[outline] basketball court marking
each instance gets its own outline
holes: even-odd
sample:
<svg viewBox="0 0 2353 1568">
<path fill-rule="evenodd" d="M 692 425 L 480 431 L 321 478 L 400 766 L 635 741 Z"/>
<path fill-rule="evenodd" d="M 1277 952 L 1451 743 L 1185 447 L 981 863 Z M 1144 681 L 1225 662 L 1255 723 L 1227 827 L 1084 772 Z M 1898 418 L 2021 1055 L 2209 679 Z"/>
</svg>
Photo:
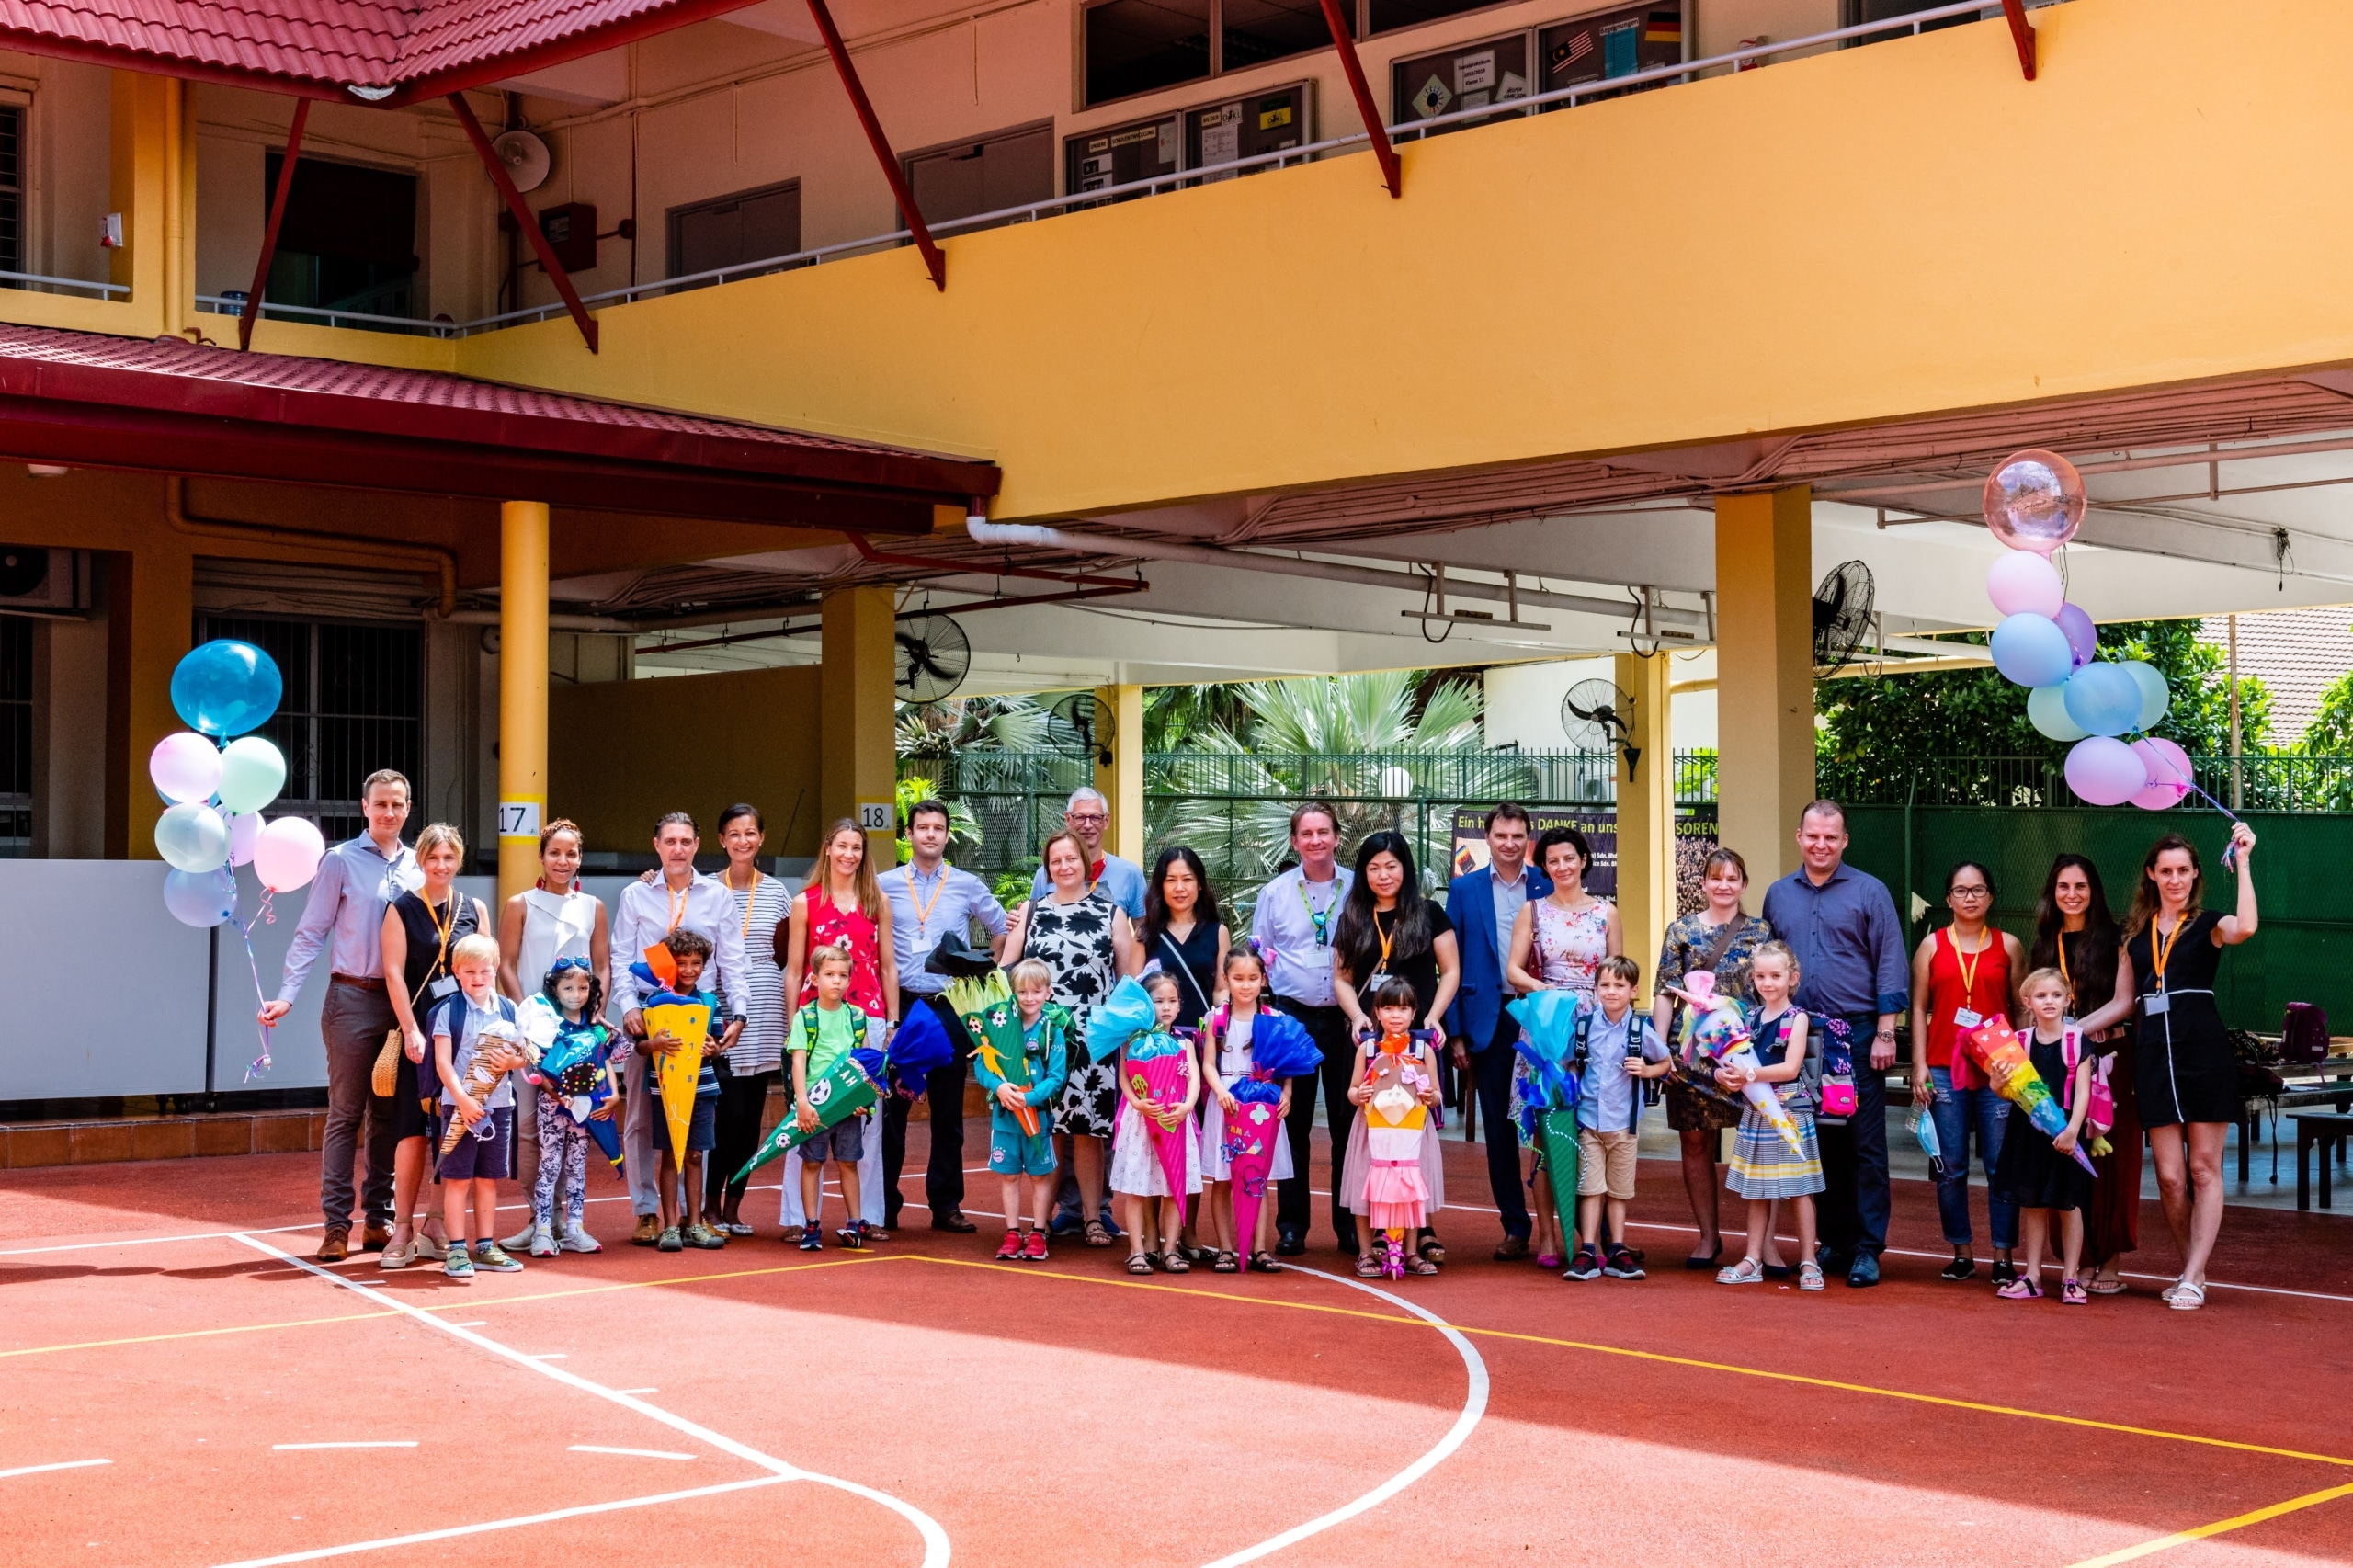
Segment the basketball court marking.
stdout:
<svg viewBox="0 0 2353 1568">
<path fill-rule="evenodd" d="M 2353 1483 L 2300 1496 L 2218 1521 L 2159 1538 L 2074 1564 L 2072 1568 L 2107 1568 L 2242 1528 L 2353 1494 Z"/>
</svg>

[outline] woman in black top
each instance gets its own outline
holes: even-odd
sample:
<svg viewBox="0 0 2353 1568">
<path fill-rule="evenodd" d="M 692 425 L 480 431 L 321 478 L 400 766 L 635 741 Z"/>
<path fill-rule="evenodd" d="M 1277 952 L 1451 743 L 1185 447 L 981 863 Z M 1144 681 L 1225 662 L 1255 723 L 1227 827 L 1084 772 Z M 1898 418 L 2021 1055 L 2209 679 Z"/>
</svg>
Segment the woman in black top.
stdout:
<svg viewBox="0 0 2353 1568">
<path fill-rule="evenodd" d="M 1369 835 L 1358 847 L 1355 874 L 1336 923 L 1334 937 L 1336 999 L 1359 1034 L 1372 1029 L 1370 998 L 1383 979 L 1396 975 L 1413 985 L 1422 1027 L 1438 1032 L 1460 982 L 1458 939 L 1443 907 L 1420 893 L 1410 845 L 1401 834 L 1384 830 Z"/>
<path fill-rule="evenodd" d="M 2203 872 L 2195 848 L 2178 835 L 2166 835 L 2149 851 L 2136 892 L 2111 1001 L 2079 1021 L 2087 1035 L 2140 1012 L 2134 1057 L 2135 1098 L 2156 1166 L 2163 1209 L 2185 1264 L 2181 1278 L 2163 1295 L 2176 1310 L 2194 1310 L 2205 1304 L 2206 1267 L 2222 1217 L 2222 1162 L 2225 1135 L 2239 1108 L 2236 1066 L 2212 991 L 2222 947 L 2244 943 L 2257 930 L 2257 910 L 2250 867 L 2256 835 L 2242 822 L 2231 831 L 2237 872 L 2237 908 L 2228 916 L 2200 909 Z"/>
<path fill-rule="evenodd" d="M 1146 890 L 1144 917 L 1138 935 L 1143 962 L 1170 974 L 1179 986 L 1179 1024 L 1197 1027 L 1223 995 L 1222 972 L 1231 937 L 1220 919 L 1217 899 L 1199 857 L 1188 846 L 1176 846 L 1163 851 L 1153 869 Z"/>
<path fill-rule="evenodd" d="M 2113 994 L 2121 933 L 2110 908 L 2097 868 L 2082 854 L 2064 853 L 2054 858 L 2038 910 L 2037 930 L 2028 961 L 2018 977 L 2045 967 L 2059 970 L 2070 987 L 2069 1014 L 2078 1017 Z M 2129 1025 L 2108 1028 L 2092 1044 L 2098 1054 L 2112 1057 L 2109 1080 L 2114 1098 L 2115 1121 L 2108 1136 L 2111 1152 L 2091 1156 L 2096 1174 L 2091 1199 L 2084 1208 L 2085 1257 L 2094 1271 L 2087 1289 L 2098 1295 L 2121 1291 L 2120 1256 L 2137 1249 L 2137 1221 L 2141 1199 L 2143 1132 L 2134 1103 Z M 2026 1017 L 2022 1003 L 2012 1016 Z"/>
<path fill-rule="evenodd" d="M 370 1115 L 388 1117 L 395 1130 L 395 1224 L 381 1266 L 399 1269 L 421 1256 L 436 1259 L 444 1254 L 438 1216 L 429 1217 L 423 1240 L 413 1239 L 410 1221 L 427 1161 L 426 1142 L 431 1127 L 424 1103 L 439 1096 L 424 1092 L 418 1071 L 430 1047 L 424 1026 L 436 1004 L 457 989 L 448 971 L 449 952 L 463 936 L 494 931 L 483 900 L 455 893 L 452 883 L 463 862 L 465 843 L 455 827 L 435 823 L 419 834 L 415 855 L 424 880 L 420 889 L 404 893 L 387 906 L 381 939 L 386 990 L 404 1047 L 398 1054 L 394 1094 L 374 1099 Z"/>
</svg>

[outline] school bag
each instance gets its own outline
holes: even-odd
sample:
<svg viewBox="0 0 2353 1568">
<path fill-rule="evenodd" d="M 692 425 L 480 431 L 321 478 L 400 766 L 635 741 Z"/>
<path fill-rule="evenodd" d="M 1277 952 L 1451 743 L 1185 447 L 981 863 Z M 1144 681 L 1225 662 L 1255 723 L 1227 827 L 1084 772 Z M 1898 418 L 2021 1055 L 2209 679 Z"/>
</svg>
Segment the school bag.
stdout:
<svg viewBox="0 0 2353 1568">
<path fill-rule="evenodd" d="M 2291 1001 L 2287 1006 L 2282 1027 L 2280 1062 L 2291 1065 L 2310 1065 L 2325 1061 L 2329 1050 L 2329 1039 L 2325 1013 L 2317 1004 Z"/>
</svg>

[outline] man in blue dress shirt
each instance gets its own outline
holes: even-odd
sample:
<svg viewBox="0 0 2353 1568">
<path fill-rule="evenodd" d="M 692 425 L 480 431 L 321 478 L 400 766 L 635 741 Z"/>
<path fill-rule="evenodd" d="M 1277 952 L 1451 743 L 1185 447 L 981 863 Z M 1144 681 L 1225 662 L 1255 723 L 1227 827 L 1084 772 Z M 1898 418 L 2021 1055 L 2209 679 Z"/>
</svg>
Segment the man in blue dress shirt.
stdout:
<svg viewBox="0 0 2353 1568">
<path fill-rule="evenodd" d="M 1491 1189 L 1506 1236 L 1493 1256 L 1501 1262 L 1526 1257 L 1531 1228 L 1521 1169 L 1518 1132 L 1508 1111 L 1518 1028 L 1505 1008 L 1515 994 L 1505 979 L 1515 918 L 1530 899 L 1548 897 L 1552 886 L 1542 871 L 1527 864 L 1530 823 L 1525 809 L 1507 801 L 1490 812 L 1484 828 L 1490 864 L 1451 880 L 1446 904 L 1461 947 L 1461 985 L 1446 1015 L 1453 1062 L 1473 1076 L 1486 1142 Z"/>
</svg>

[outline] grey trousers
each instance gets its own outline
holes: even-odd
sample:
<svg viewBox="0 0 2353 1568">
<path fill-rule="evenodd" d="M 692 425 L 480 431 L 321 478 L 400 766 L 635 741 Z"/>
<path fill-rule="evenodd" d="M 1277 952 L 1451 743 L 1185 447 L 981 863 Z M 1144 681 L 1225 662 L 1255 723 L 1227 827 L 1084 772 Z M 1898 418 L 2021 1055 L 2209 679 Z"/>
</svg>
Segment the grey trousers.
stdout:
<svg viewBox="0 0 2353 1568">
<path fill-rule="evenodd" d="M 371 1073 L 387 1031 L 394 1027 L 394 1018 L 384 991 L 331 982 L 320 1018 L 328 1074 L 328 1108 L 322 1152 L 321 1202 L 325 1224 L 348 1227 L 353 1219 L 354 1169 L 365 1122 L 366 1175 L 361 1194 L 368 1223 L 390 1225 L 393 1210 L 394 1121 L 391 1098 L 376 1099 L 371 1093 Z"/>
<path fill-rule="evenodd" d="M 642 1053 L 631 1052 L 626 1071 L 628 1079 L 623 1126 L 624 1175 L 634 1213 L 641 1218 L 659 1214 L 658 1166 L 652 1096 L 649 1080 L 650 1062 Z"/>
</svg>

